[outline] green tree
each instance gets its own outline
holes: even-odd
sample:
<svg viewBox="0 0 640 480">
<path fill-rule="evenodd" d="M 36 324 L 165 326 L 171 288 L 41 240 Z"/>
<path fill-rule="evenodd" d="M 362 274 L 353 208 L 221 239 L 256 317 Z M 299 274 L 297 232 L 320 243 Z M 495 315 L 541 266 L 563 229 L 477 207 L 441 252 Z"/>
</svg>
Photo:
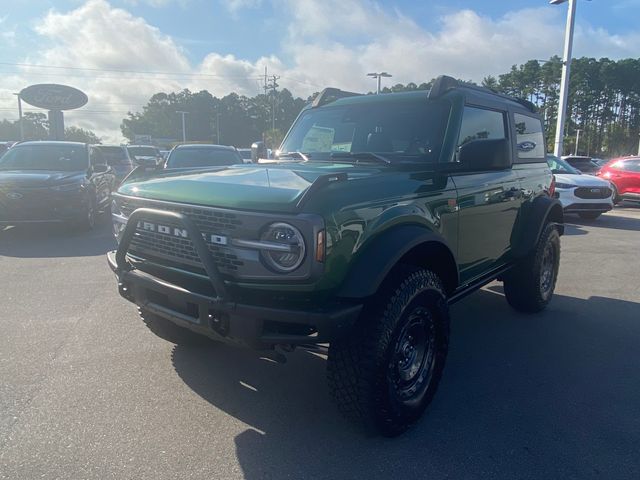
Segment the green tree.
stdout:
<svg viewBox="0 0 640 480">
<path fill-rule="evenodd" d="M 97 136 L 94 132 L 79 127 L 73 126 L 65 128 L 65 139 L 68 141 L 73 141 L 86 143 L 93 144 L 97 144 L 101 143 L 101 138 Z"/>
</svg>

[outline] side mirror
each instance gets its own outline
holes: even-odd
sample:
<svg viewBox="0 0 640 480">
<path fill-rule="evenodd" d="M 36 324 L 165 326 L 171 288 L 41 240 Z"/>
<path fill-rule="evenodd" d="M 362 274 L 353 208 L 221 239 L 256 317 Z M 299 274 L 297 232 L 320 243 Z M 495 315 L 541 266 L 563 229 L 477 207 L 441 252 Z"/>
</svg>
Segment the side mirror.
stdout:
<svg viewBox="0 0 640 480">
<path fill-rule="evenodd" d="M 267 149 L 263 141 L 259 141 L 253 143 L 251 147 L 251 159 L 252 163 L 258 163 L 259 158 L 267 158 Z"/>
<path fill-rule="evenodd" d="M 488 140 L 474 140 L 466 143 L 459 147 L 458 154 L 458 161 L 462 164 L 464 169 L 474 170 L 503 170 L 511 167 L 511 158 L 508 139 L 490 139 Z"/>
</svg>

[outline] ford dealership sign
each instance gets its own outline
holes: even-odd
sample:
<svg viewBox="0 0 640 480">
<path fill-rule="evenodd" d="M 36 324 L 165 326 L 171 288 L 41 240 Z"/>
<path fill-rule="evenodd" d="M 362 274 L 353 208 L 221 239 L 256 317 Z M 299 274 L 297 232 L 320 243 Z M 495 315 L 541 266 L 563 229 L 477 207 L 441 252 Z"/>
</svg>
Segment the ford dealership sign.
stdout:
<svg viewBox="0 0 640 480">
<path fill-rule="evenodd" d="M 83 106 L 87 103 L 88 99 L 87 95 L 83 92 L 75 88 L 63 85 L 53 84 L 37 84 L 24 88 L 20 93 L 20 98 L 27 103 L 35 107 L 51 110 L 70 110 L 79 108 Z"/>
</svg>

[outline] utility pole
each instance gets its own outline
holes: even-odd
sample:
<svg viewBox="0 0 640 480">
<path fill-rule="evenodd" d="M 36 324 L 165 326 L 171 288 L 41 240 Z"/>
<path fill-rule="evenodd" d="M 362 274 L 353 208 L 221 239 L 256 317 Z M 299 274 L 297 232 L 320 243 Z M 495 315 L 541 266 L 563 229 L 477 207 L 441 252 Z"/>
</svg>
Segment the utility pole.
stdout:
<svg viewBox="0 0 640 480">
<path fill-rule="evenodd" d="M 265 85 L 265 93 L 267 89 L 271 89 L 272 99 L 272 130 L 275 130 L 275 122 L 276 100 L 277 86 L 278 88 L 277 80 L 281 77 L 276 75 L 271 75 L 271 83 Z M 265 73 L 266 75 L 266 68 Z"/>
<path fill-rule="evenodd" d="M 18 102 L 19 123 L 20 141 L 24 141 L 24 126 L 22 109 L 20 93 L 15 93 L 13 94 L 17 96 Z"/>
<path fill-rule="evenodd" d="M 368 73 L 367 76 L 378 79 L 377 80 L 377 94 L 381 94 L 381 78 L 389 78 L 393 76 L 391 75 L 386 72 L 381 72 L 379 73 Z"/>
<path fill-rule="evenodd" d="M 560 89 L 560 98 L 559 102 L 555 141 L 554 153 L 557 157 L 561 157 L 563 153 L 564 130 L 566 118 L 566 113 L 568 101 L 568 95 L 572 54 L 573 39 L 575 22 L 576 4 L 577 0 L 551 0 L 549 3 L 553 5 L 557 5 L 569 2 L 565 37 L 562 75 Z"/>
<path fill-rule="evenodd" d="M 216 111 L 216 138 L 217 144 L 221 145 L 220 136 L 220 124 L 219 126 L 220 120 L 220 113 Z"/>
<path fill-rule="evenodd" d="M 182 111 L 178 111 L 175 113 L 181 114 L 182 120 L 182 129 L 183 143 L 186 143 L 186 130 L 185 119 L 185 115 L 189 113 L 190 112 Z"/>
<path fill-rule="evenodd" d="M 580 137 L 581 129 L 577 129 L 576 143 L 575 146 L 574 156 L 577 156 L 578 154 L 578 149 Z"/>
</svg>

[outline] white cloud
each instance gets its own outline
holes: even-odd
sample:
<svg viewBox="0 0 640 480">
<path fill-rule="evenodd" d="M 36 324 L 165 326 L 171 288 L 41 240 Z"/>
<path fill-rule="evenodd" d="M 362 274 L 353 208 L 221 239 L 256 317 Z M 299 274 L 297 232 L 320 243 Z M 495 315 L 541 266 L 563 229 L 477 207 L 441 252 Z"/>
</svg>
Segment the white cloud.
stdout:
<svg viewBox="0 0 640 480">
<path fill-rule="evenodd" d="M 47 70 L 23 67 L 22 74 L 3 77 L 0 93 L 0 107 L 14 107 L 16 99 L 10 95 L 28 84 L 49 81 L 71 84 L 87 92 L 91 102 L 82 110 L 67 113 L 68 122 L 93 130 L 112 141 L 120 141 L 119 125 L 126 110 L 138 110 L 153 93 L 188 88 L 194 91 L 205 88 L 219 96 L 234 91 L 252 96 L 261 91 L 259 79 L 265 66 L 282 77 L 278 83 L 302 97 L 327 85 L 358 91 L 372 90 L 374 85 L 365 73 L 382 69 L 393 74 L 392 83 L 423 82 L 443 73 L 479 82 L 486 75 L 503 73 L 513 65 L 535 58 L 544 59 L 561 52 L 564 29 L 563 10 L 546 7 L 523 9 L 495 18 L 480 15 L 472 10 L 460 10 L 440 17 L 437 28 L 427 30 L 397 10 L 390 9 L 370 0 L 272 0 L 288 33 L 279 53 L 267 52 L 255 62 L 211 51 L 197 66 L 191 63 L 178 43 L 144 20 L 122 9 L 114 8 L 105 0 L 90 0 L 69 12 L 51 11 L 38 21 L 36 30 L 41 40 L 41 48 L 23 62 L 67 67 L 154 72 L 178 72 L 184 76 L 69 70 Z M 575 45 L 575 56 L 636 57 L 640 34 L 615 35 L 588 25 L 577 25 Z M 224 0 L 231 12 L 257 4 L 260 0 Z M 145 0 L 160 4 L 172 0 Z"/>
<path fill-rule="evenodd" d="M 263 3 L 262 0 L 222 0 L 223 5 L 232 13 L 236 13 L 240 10 L 246 8 L 257 8 Z"/>
</svg>

